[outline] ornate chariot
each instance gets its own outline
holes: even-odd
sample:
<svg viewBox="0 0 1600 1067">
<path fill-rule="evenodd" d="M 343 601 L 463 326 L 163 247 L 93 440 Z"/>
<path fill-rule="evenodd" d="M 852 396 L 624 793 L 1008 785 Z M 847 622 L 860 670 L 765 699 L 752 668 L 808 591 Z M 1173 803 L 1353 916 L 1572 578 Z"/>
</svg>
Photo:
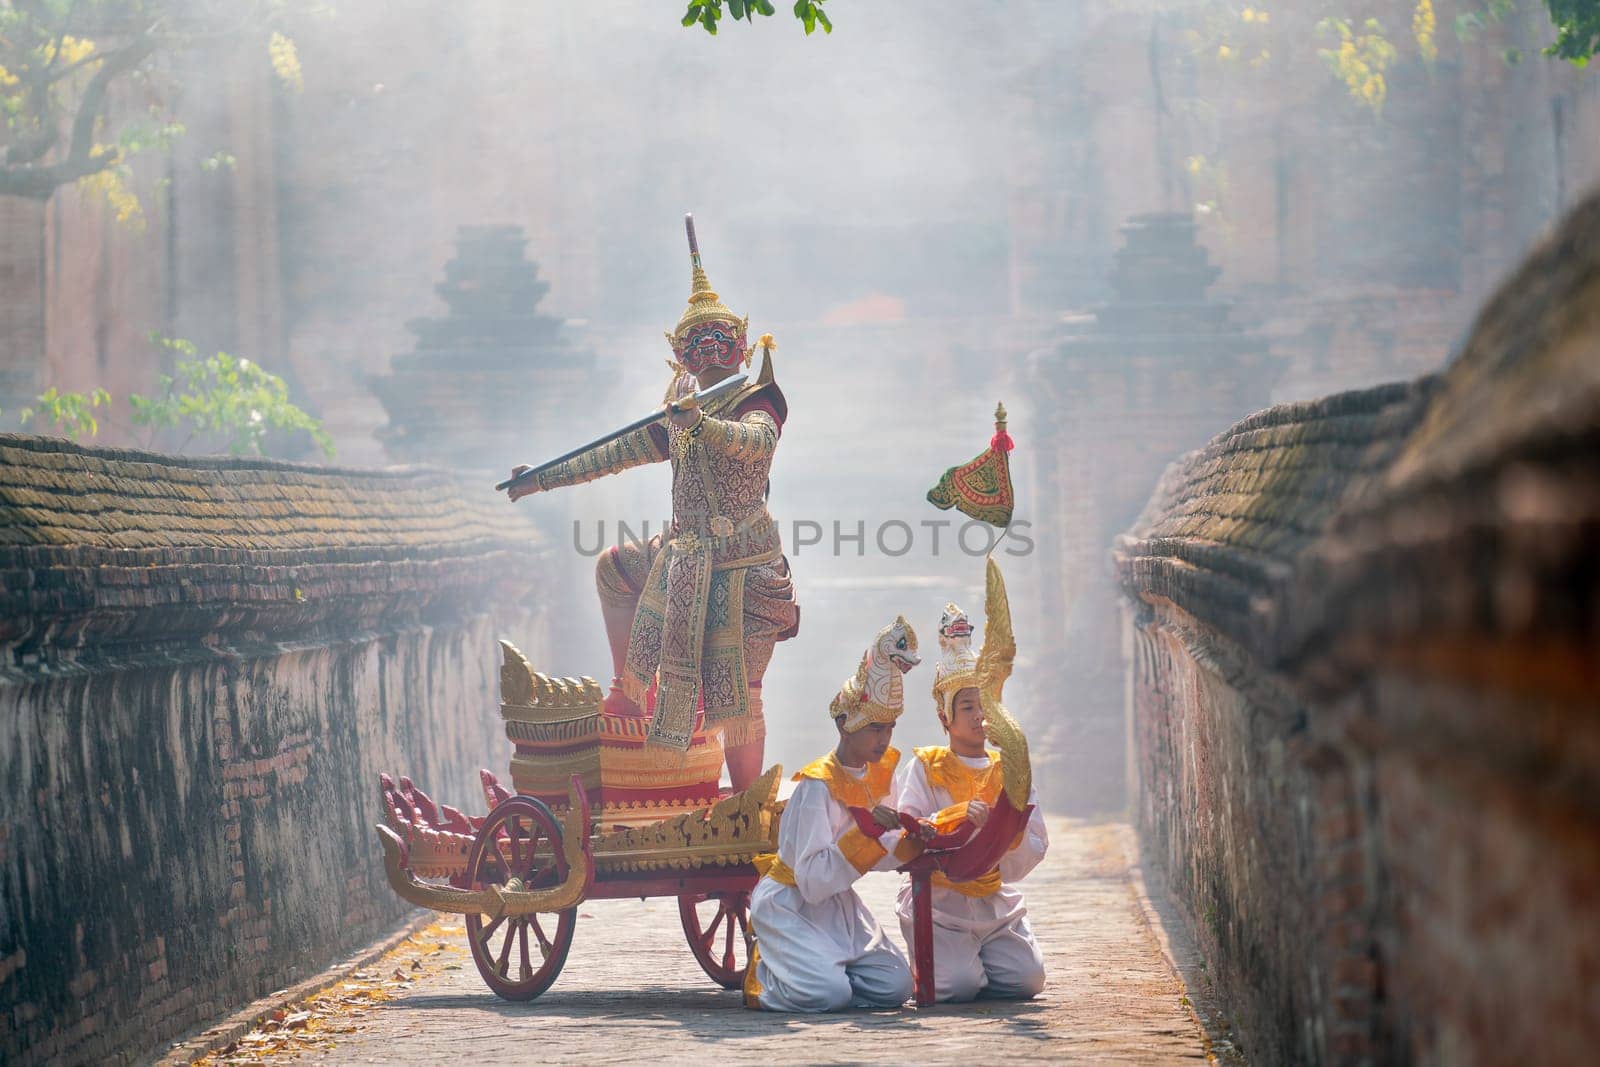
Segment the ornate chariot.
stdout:
<svg viewBox="0 0 1600 1067">
<path fill-rule="evenodd" d="M 534 671 L 516 647 L 502 641 L 501 710 L 507 736 L 514 746 L 508 791 L 490 770 L 480 772 L 488 816 L 470 816 L 434 800 L 405 777 L 380 776 L 383 823 L 377 827 L 384 847 L 387 879 L 399 897 L 423 907 L 464 916 L 473 961 L 489 988 L 508 1000 L 530 1000 L 545 991 L 560 973 L 573 939 L 577 905 L 586 899 L 675 896 L 690 949 L 706 974 L 725 988 L 738 988 L 744 976 L 749 895 L 759 877 L 751 859 L 776 847 L 780 766 L 770 767 L 749 789 L 729 795 L 718 790 L 723 751 L 719 739 L 698 728 L 686 755 L 644 746 L 648 715 L 608 715 L 600 686 L 590 678 L 554 678 Z"/>
</svg>

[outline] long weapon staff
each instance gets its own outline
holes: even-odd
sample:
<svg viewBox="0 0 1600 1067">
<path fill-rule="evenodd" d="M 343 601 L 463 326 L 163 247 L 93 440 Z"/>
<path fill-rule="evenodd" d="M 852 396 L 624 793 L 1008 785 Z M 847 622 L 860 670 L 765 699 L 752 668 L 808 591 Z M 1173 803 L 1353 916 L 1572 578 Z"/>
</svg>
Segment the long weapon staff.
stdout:
<svg viewBox="0 0 1600 1067">
<path fill-rule="evenodd" d="M 747 382 L 748 375 L 736 374 L 694 394 L 670 403 L 603 436 L 499 483 L 494 487 L 499 492 L 529 481 L 590 450 L 620 438 L 638 429 L 666 419 L 669 414 L 708 405 L 712 401 L 736 390 Z"/>
</svg>

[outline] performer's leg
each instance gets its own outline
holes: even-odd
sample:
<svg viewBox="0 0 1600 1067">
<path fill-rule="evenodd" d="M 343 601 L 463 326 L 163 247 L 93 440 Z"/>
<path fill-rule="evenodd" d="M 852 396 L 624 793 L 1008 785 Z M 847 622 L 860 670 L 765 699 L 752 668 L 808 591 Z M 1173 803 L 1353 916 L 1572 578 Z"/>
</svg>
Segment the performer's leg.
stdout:
<svg viewBox="0 0 1600 1067">
<path fill-rule="evenodd" d="M 852 1006 L 875 1008 L 898 1008 L 914 993 L 911 970 L 905 957 L 892 942 L 880 934 L 878 942 L 861 957 L 846 965 L 845 969 L 853 992 Z"/>
<path fill-rule="evenodd" d="M 987 976 L 986 996 L 1008 999 L 1029 999 L 1039 994 L 1045 986 L 1045 971 L 1042 953 L 1024 915 L 994 933 L 983 944 L 980 950 L 983 971 Z"/>
<path fill-rule="evenodd" d="M 621 677 L 625 664 L 630 632 L 637 604 L 636 599 L 629 603 L 616 604 L 602 601 L 601 609 L 613 662 L 613 672 L 615 677 Z"/>
<path fill-rule="evenodd" d="M 737 729 L 726 732 L 724 756 L 733 790 L 741 791 L 749 787 L 763 771 L 765 726 L 761 684 L 757 681 L 748 688 L 749 716 Z M 729 744 L 736 739 L 737 744 Z"/>
<path fill-rule="evenodd" d="M 747 573 L 744 586 L 744 665 L 749 695 L 749 716 L 742 722 L 730 723 L 724 734 L 725 759 L 732 787 L 737 791 L 747 788 L 764 770 L 764 744 L 765 730 L 762 681 L 777 642 L 794 635 L 798 627 L 798 611 L 786 560 L 754 568 Z"/>
<path fill-rule="evenodd" d="M 635 543 L 619 545 L 601 553 L 596 568 L 596 584 L 609 647 L 613 660 L 614 675 L 612 685 L 605 702 L 605 712 L 615 715 L 637 715 L 642 713 L 637 705 L 622 692 L 620 681 L 625 668 L 631 630 L 641 593 L 640 585 L 630 579 L 629 572 L 643 566 L 648 570 L 648 552 L 641 546 Z"/>
<path fill-rule="evenodd" d="M 756 959 L 752 966 L 753 981 L 748 974 L 744 992 L 747 1006 L 778 1012 L 811 1013 L 838 1011 L 850 1005 L 853 993 L 851 982 L 844 967 L 828 958 L 829 954 L 817 950 L 823 943 L 803 920 L 789 913 L 781 912 L 762 924 L 751 923 L 755 933 Z"/>
<path fill-rule="evenodd" d="M 985 970 L 979 952 L 981 943 L 973 933 L 939 925 L 936 918 L 933 929 L 934 963 L 934 985 L 936 1002 L 962 1002 L 974 1000 L 984 988 Z M 912 918 L 902 917 L 901 924 L 903 935 L 909 945 L 914 942 L 914 930 Z"/>
</svg>

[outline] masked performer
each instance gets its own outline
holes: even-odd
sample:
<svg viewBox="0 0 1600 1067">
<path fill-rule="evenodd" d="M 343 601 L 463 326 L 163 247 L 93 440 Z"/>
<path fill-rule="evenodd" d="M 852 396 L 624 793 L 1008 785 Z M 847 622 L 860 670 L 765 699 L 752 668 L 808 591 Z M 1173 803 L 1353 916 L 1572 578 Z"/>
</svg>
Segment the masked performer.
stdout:
<svg viewBox="0 0 1600 1067">
<path fill-rule="evenodd" d="M 511 488 L 512 498 L 588 481 L 647 463 L 670 461 L 672 468 L 672 528 L 643 543 L 618 544 L 601 555 L 595 575 L 616 675 L 604 706 L 609 715 L 639 714 L 653 685 L 657 689 L 648 742 L 686 751 L 702 709 L 705 730 L 721 730 L 733 788 L 745 789 L 762 770 L 764 734 L 760 684 L 776 643 L 797 634 L 799 611 L 777 526 L 766 509 L 769 471 L 787 413 L 785 398 L 772 377 L 772 338 L 761 337 L 765 355 L 761 376 L 703 409 L 694 406 L 592 449 Z M 687 307 L 668 339 L 675 357 L 665 401 L 672 405 L 727 378 L 751 358 L 746 342 L 747 324 L 719 301 L 702 266 L 692 221 L 687 219 L 693 285 Z"/>
<path fill-rule="evenodd" d="M 895 813 L 883 805 L 899 755 L 888 743 L 903 707 L 902 674 L 918 662 L 915 634 L 902 617 L 881 631 L 858 669 L 829 706 L 839 735 L 836 749 L 796 774 L 797 786 L 781 815 L 777 852 L 756 859 L 763 876 L 751 896 L 750 913 L 753 947 L 744 990 L 747 1007 L 776 1011 L 825 1012 L 851 1007 L 898 1007 L 912 994 L 912 977 L 907 959 L 885 934 L 852 887 L 870 869 L 891 869 L 922 851 L 920 843 L 904 840 Z"/>
<path fill-rule="evenodd" d="M 965 613 L 953 603 L 946 607 L 939 630 L 941 657 L 934 671 L 933 694 L 939 719 L 949 737 L 950 745 L 919 748 L 895 780 L 894 806 L 902 812 L 930 821 L 941 833 L 981 827 L 1003 787 L 1001 755 L 985 748 L 985 697 L 997 705 L 1016 650 L 1003 584 L 991 598 L 983 651 L 971 651 L 972 627 Z M 936 872 L 932 881 L 935 998 L 939 1001 L 965 1001 L 980 995 L 1027 999 L 1042 991 L 1045 976 L 1041 952 L 1027 920 L 1023 895 L 1013 886 L 1041 861 L 1049 844 L 1035 795 L 1029 797 L 1035 811 L 998 867 L 975 881 L 955 883 Z M 913 938 L 912 890 L 909 880 L 900 892 L 897 909 L 907 942 Z M 998 570 L 991 565 L 991 581 L 999 582 Z"/>
</svg>

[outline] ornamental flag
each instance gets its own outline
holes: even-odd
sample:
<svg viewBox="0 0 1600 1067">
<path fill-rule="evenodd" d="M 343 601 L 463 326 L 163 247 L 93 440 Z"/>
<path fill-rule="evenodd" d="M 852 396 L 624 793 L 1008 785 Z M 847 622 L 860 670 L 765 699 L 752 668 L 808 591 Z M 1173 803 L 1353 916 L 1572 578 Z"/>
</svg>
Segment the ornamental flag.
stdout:
<svg viewBox="0 0 1600 1067">
<path fill-rule="evenodd" d="M 1006 430 L 1007 418 L 1003 404 L 998 404 L 995 413 L 995 433 L 987 450 L 966 464 L 948 469 L 927 495 L 928 500 L 943 511 L 954 507 L 971 518 L 1004 528 L 1011 522 L 1015 500 L 1010 476 L 1008 455 L 1015 443 Z"/>
</svg>

